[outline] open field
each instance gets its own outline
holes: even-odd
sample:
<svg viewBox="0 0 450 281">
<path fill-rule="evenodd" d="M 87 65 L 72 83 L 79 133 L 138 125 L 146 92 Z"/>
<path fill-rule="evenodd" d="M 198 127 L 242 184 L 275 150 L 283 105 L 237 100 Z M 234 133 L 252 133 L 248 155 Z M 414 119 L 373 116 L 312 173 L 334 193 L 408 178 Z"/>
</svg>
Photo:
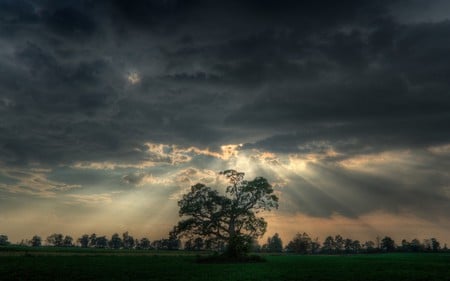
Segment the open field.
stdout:
<svg viewBox="0 0 450 281">
<path fill-rule="evenodd" d="M 21 250 L 9 251 L 1 251 L 0 258 L 0 280 L 4 281 L 9 280 L 256 280 L 260 281 L 265 280 L 450 280 L 450 254 L 390 254 L 339 256 L 298 256 L 290 255 L 266 256 L 267 262 L 247 264 L 197 264 L 195 254 L 188 254 L 184 252 L 131 251 L 85 250 L 81 249 L 53 251 L 49 249 L 33 250 L 25 252 Z"/>
</svg>

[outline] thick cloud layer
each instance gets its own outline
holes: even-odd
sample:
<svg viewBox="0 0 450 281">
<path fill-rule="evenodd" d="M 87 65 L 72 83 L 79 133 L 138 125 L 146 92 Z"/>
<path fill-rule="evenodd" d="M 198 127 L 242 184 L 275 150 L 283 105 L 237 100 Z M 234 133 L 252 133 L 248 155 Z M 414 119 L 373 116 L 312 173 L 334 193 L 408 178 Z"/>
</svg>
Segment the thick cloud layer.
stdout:
<svg viewBox="0 0 450 281">
<path fill-rule="evenodd" d="M 165 184 L 181 169 L 216 170 L 239 164 L 233 149 L 251 158 L 264 152 L 274 153 L 284 170 L 282 177 L 280 168 L 252 168 L 289 187 L 281 190 L 287 203 L 284 211 L 326 217 L 336 213 L 353 218 L 377 210 L 392 212 L 407 209 L 416 214 L 428 211 L 440 216 L 445 212 L 431 206 L 449 206 L 448 183 L 450 125 L 450 23 L 442 11 L 449 5 L 444 1 L 298 1 L 248 0 L 240 1 L 172 0 L 102 1 L 0 0 L 0 166 L 0 186 L 5 194 L 29 187 L 31 195 L 43 190 L 47 197 L 70 190 L 105 192 L 156 183 Z M 364 160 L 358 169 L 347 165 L 367 158 L 375 161 L 383 154 L 399 166 L 393 167 L 386 161 L 367 172 Z M 319 177 L 308 177 L 300 170 L 288 170 L 295 159 L 301 159 L 310 172 L 330 180 L 319 183 Z M 392 177 L 396 170 L 401 176 L 415 178 L 415 183 Z M 228 151 L 222 145 L 243 144 Z M 405 162 L 394 162 L 399 154 Z M 33 187 L 33 179 L 39 179 L 39 184 Z M 345 207 L 347 201 L 352 203 L 353 208 Z M 175 192 L 165 190 L 169 198 Z"/>
</svg>

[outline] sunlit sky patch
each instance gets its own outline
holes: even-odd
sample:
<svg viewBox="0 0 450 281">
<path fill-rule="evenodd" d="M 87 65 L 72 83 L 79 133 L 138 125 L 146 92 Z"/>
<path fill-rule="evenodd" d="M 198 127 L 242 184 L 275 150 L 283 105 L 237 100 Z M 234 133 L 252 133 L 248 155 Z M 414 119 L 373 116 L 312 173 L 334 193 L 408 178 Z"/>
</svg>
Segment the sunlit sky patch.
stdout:
<svg viewBox="0 0 450 281">
<path fill-rule="evenodd" d="M 132 71 L 134 72 L 131 72 L 127 74 L 127 78 L 128 82 L 132 84 L 136 84 L 140 82 L 141 80 L 140 76 L 139 76 L 138 72 Z"/>
<path fill-rule="evenodd" d="M 450 27 L 446 1 L 397 0 L 393 1 L 252 1 L 132 1 L 61 1 L 17 0 L 0 2 L 0 132 L 0 233 L 8 234 L 12 241 L 61 232 L 76 236 L 94 232 L 105 235 L 128 230 L 133 236 L 157 239 L 165 236 L 178 219 L 177 201 L 194 183 L 201 182 L 223 191 L 224 183 L 218 172 L 230 168 L 245 172 L 248 178 L 263 176 L 271 182 L 280 198 L 280 208 L 266 216 L 269 222 L 268 235 L 279 232 L 286 241 L 297 232 L 307 232 L 322 239 L 327 235 L 340 233 L 360 241 L 390 234 L 394 239 L 435 237 L 450 243 L 450 129 L 450 85 L 447 80 L 450 69 Z"/>
</svg>

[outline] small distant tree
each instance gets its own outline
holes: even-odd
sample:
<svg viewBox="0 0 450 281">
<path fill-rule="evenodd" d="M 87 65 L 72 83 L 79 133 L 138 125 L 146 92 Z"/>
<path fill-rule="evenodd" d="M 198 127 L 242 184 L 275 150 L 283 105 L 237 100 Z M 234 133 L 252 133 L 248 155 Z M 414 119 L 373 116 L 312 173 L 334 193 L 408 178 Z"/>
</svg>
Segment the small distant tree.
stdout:
<svg viewBox="0 0 450 281">
<path fill-rule="evenodd" d="M 89 237 L 89 246 L 92 247 L 96 247 L 97 245 L 97 235 L 94 233 L 92 233 Z"/>
<path fill-rule="evenodd" d="M 372 253 L 376 252 L 375 242 L 374 242 L 370 240 L 365 242 L 364 242 L 362 246 L 363 250 L 367 253 Z"/>
<path fill-rule="evenodd" d="M 70 236 L 66 235 L 63 240 L 63 246 L 66 247 L 72 247 L 73 245 L 73 238 Z"/>
<path fill-rule="evenodd" d="M 432 249 L 431 240 L 429 239 L 424 239 L 423 242 L 423 250 L 426 251 L 431 251 Z"/>
<path fill-rule="evenodd" d="M 339 234 L 334 237 L 334 246 L 335 250 L 337 253 L 341 253 L 344 249 L 344 238 L 340 235 Z"/>
<path fill-rule="evenodd" d="M 311 243 L 311 253 L 314 254 L 318 253 L 320 250 L 320 243 L 318 237 L 316 237 Z"/>
<path fill-rule="evenodd" d="M 176 237 L 178 236 L 171 234 L 168 239 L 162 239 L 161 241 L 161 245 L 163 249 L 172 250 L 179 250 L 181 247 L 181 240 Z"/>
<path fill-rule="evenodd" d="M 1 234 L 0 237 L 0 246 L 5 246 L 10 244 L 8 240 L 8 236 L 3 234 Z"/>
<path fill-rule="evenodd" d="M 111 238 L 109 242 L 109 247 L 114 249 L 118 249 L 122 247 L 122 240 L 119 235 L 118 233 L 114 233 L 111 237 Z"/>
<path fill-rule="evenodd" d="M 105 237 L 107 236 L 99 236 L 101 237 L 96 237 L 95 241 L 96 241 L 95 247 L 98 248 L 107 248 L 108 246 L 108 242 L 109 242 L 107 238 Z"/>
<path fill-rule="evenodd" d="M 30 245 L 33 247 L 40 247 L 42 243 L 42 240 L 40 236 L 36 235 L 34 235 L 30 241 Z"/>
<path fill-rule="evenodd" d="M 344 240 L 344 245 L 345 253 L 347 253 L 347 254 L 352 252 L 352 250 L 353 240 L 349 238 L 345 239 Z"/>
<path fill-rule="evenodd" d="M 87 248 L 89 245 L 89 235 L 87 234 L 82 235 L 79 239 L 78 237 L 77 241 L 80 245 L 83 248 Z"/>
<path fill-rule="evenodd" d="M 417 239 L 413 239 L 412 241 L 411 239 L 410 246 L 410 250 L 414 252 L 419 252 L 423 250 L 423 246 L 419 240 Z"/>
<path fill-rule="evenodd" d="M 124 233 L 123 232 L 122 239 L 123 247 L 126 249 L 132 249 L 134 246 L 134 238 L 130 235 L 129 235 L 128 231 Z"/>
<path fill-rule="evenodd" d="M 64 237 L 62 234 L 58 233 L 53 233 L 55 234 L 52 234 L 46 238 L 46 241 L 49 245 L 57 247 L 62 247 L 64 244 Z"/>
<path fill-rule="evenodd" d="M 327 236 L 324 241 L 323 243 L 322 250 L 324 253 L 328 253 L 329 254 L 333 253 L 335 249 L 335 245 L 334 238 L 331 236 Z"/>
<path fill-rule="evenodd" d="M 432 238 L 430 239 L 431 241 L 431 248 L 433 252 L 441 251 L 440 250 L 440 243 L 436 238 Z"/>
<path fill-rule="evenodd" d="M 181 247 L 181 240 L 180 240 L 174 235 L 170 235 L 169 238 L 162 239 L 158 240 L 154 240 L 152 243 L 152 247 L 157 250 L 179 250 Z"/>
<path fill-rule="evenodd" d="M 376 250 L 379 251 L 380 251 L 381 247 L 381 238 L 378 236 L 376 236 L 375 240 Z"/>
<path fill-rule="evenodd" d="M 359 240 L 354 240 L 351 245 L 351 249 L 353 253 L 360 253 L 362 248 L 361 244 Z"/>
<path fill-rule="evenodd" d="M 406 239 L 402 239 L 401 244 L 402 245 L 397 248 L 403 252 L 407 252 L 411 251 L 411 247 L 410 242 L 409 243 Z"/>
<path fill-rule="evenodd" d="M 274 252 L 272 253 L 278 252 L 278 253 L 283 251 L 283 244 L 281 238 L 280 238 L 278 233 L 276 233 L 271 237 L 269 237 L 267 241 L 267 245 L 264 249 L 268 252 Z"/>
<path fill-rule="evenodd" d="M 294 238 L 290 241 L 286 247 L 287 252 L 291 252 L 303 254 L 311 253 L 312 249 L 312 241 L 308 234 L 306 233 L 302 233 L 304 234 L 297 233 Z"/>
<path fill-rule="evenodd" d="M 391 252 L 395 250 L 395 242 L 391 237 L 387 236 L 385 236 L 381 241 L 381 250 L 385 251 L 386 252 Z"/>
<path fill-rule="evenodd" d="M 149 239 L 147 238 L 143 238 L 139 241 L 138 246 L 139 249 L 144 249 L 146 250 L 151 248 L 151 243 Z"/>
<path fill-rule="evenodd" d="M 154 240 L 151 244 L 151 245 L 154 249 L 158 250 L 162 249 L 162 241 L 160 240 Z"/>
</svg>

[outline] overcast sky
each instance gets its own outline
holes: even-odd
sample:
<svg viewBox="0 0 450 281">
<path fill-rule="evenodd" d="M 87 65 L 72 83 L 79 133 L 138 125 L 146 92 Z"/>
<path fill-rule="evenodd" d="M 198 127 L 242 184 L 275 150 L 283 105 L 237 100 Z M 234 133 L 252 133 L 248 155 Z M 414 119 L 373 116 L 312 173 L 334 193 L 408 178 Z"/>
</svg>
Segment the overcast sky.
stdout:
<svg viewBox="0 0 450 281">
<path fill-rule="evenodd" d="M 280 199 L 280 209 L 265 216 L 269 223 L 268 235 L 279 232 L 286 242 L 297 232 L 307 232 L 322 239 L 327 235 L 340 233 L 360 241 L 390 234 L 394 239 L 435 237 L 450 243 L 450 2 L 445 0 L 321 1 L 229 0 L 225 1 L 183 0 L 0 0 L 0 233 L 8 234 L 13 242 L 38 234 L 44 237 L 53 232 L 61 232 L 75 236 L 94 232 L 105 235 L 128 230 L 132 235 L 157 239 L 165 235 L 178 220 L 177 199 L 192 185 L 200 181 L 215 187 L 219 182 L 217 172 L 230 168 L 245 172 L 248 178 L 264 176 L 273 184 Z"/>
</svg>

